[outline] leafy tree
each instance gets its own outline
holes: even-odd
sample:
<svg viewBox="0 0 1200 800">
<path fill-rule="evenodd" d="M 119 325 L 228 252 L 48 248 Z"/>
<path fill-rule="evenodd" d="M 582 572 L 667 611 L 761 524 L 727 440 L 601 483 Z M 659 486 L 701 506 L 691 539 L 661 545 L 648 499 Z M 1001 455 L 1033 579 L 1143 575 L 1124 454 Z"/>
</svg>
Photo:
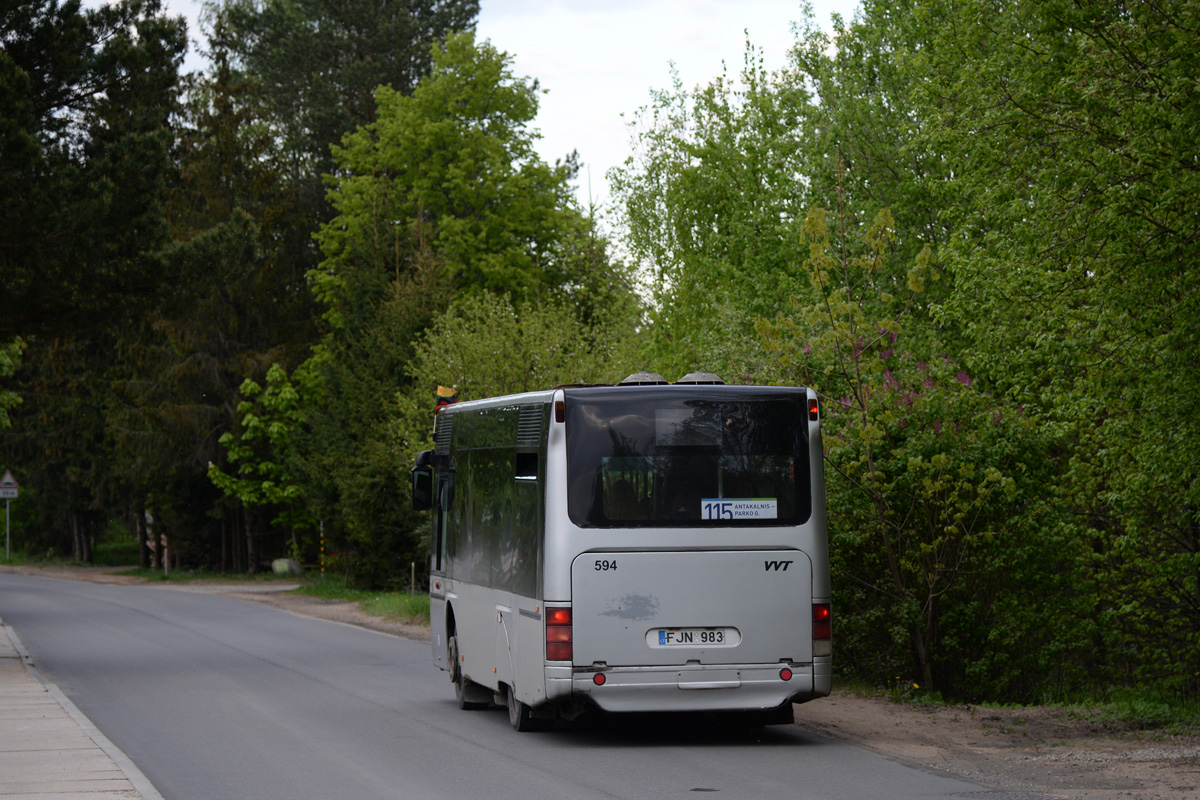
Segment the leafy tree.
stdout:
<svg viewBox="0 0 1200 800">
<path fill-rule="evenodd" d="M 512 75 L 510 58 L 487 43 L 476 45 L 471 34 L 458 34 L 434 51 L 434 72 L 407 97 L 388 87 L 378 89 L 378 120 L 346 137 L 342 146 L 334 149 L 340 170 L 329 196 L 339 214 L 317 235 L 326 259 L 313 275 L 318 296 L 330 309 L 329 319 L 335 326 L 353 318 L 358 304 L 376 299 L 389 273 L 378 269 L 383 264 L 403 265 L 422 246 L 437 254 L 456 290 L 485 289 L 526 297 L 561 285 L 567 278 L 556 271 L 555 246 L 569 219 L 571 164 L 545 165 L 533 149 L 538 134 L 530 126 L 537 112 L 537 84 Z"/>
<path fill-rule="evenodd" d="M 945 169 L 920 136 L 924 122 L 910 97 L 913 77 L 893 56 L 920 40 L 920 30 L 907 15 L 890 13 L 886 4 L 869 3 L 851 25 L 835 18 L 832 36 L 823 31 L 808 12 L 801 21 L 787 67 L 770 73 L 748 43 L 743 68 L 736 80 L 726 75 L 691 91 L 676 83 L 671 91 L 657 92 L 638 118 L 636 151 L 613 177 L 631 252 L 648 273 L 654 304 L 648 354 L 668 372 L 688 369 L 700 362 L 747 378 L 765 369 L 753 330 L 755 319 L 770 318 L 788 307 L 789 296 L 809 291 L 799 264 L 805 207 L 840 207 L 838 221 L 854 239 L 883 208 L 899 217 L 893 246 L 901 260 L 912 260 L 929 245 L 932 258 L 948 235 L 934 191 Z M 916 299 L 912 312 L 923 315 L 947 293 L 948 281 Z M 913 337 L 935 327 L 922 325 Z"/>
<path fill-rule="evenodd" d="M 401 396 L 396 421 L 405 461 L 411 463 L 418 451 L 429 448 L 433 391 L 439 384 L 456 388 L 461 399 L 475 399 L 539 390 L 562 384 L 612 383 L 633 371 L 636 340 L 629 331 L 591 324 L 581 318 L 579 308 L 557 301 L 539 303 L 528 301 L 514 305 L 509 298 L 485 294 L 464 296 L 433 322 L 414 344 L 414 355 L 408 371 L 414 389 Z"/>
<path fill-rule="evenodd" d="M 20 362 L 20 357 L 24 347 L 23 343 L 19 338 L 0 345 L 0 379 L 6 379 L 11 377 Z M 21 402 L 21 397 L 15 392 L 0 388 L 0 429 L 9 427 L 11 423 L 7 411 Z"/>
<path fill-rule="evenodd" d="M 762 65 L 760 56 L 748 43 L 739 82 L 725 75 L 696 90 L 685 89 L 676 76 L 672 90 L 657 92 L 639 117 L 636 152 L 611 176 L 629 248 L 636 262 L 644 267 L 653 303 L 647 348 L 650 359 L 664 374 L 683 374 L 699 367 L 745 375 L 758 371 L 752 326 L 756 317 L 773 316 L 785 308 L 789 296 L 796 291 L 800 270 L 796 260 L 804 202 L 804 113 L 810 98 L 802 80 L 792 73 L 769 74 Z"/>
<path fill-rule="evenodd" d="M 838 221 L 852 238 L 868 228 L 877 213 L 886 209 L 895 219 L 890 247 L 898 263 L 913 261 L 922 253 L 938 268 L 940 247 L 948 241 L 951 232 L 945 213 L 947 198 L 938 191 L 949 174 L 939 152 L 923 135 L 932 125 L 913 98 L 913 85 L 923 80 L 919 65 L 896 54 L 917 53 L 926 39 L 924 28 L 908 4 L 866 0 L 851 23 L 835 17 L 830 36 L 808 19 L 797 29 L 797 41 L 790 53 L 790 71 L 804 78 L 812 93 L 804 112 L 803 165 L 808 206 L 839 209 Z M 929 283 L 923 292 L 913 297 L 910 312 L 924 321 L 909 327 L 909 346 L 918 346 L 914 337 L 935 336 L 938 347 L 958 352 L 964 347 L 957 329 L 946 319 L 936 319 L 931 312 L 953 289 L 953 276 L 941 268 L 942 280 Z"/>
<path fill-rule="evenodd" d="M 240 130 L 270 147 L 268 159 L 245 162 L 251 168 L 269 163 L 271 182 L 262 211 L 243 206 L 261 227 L 269 259 L 300 276 L 320 262 L 321 255 L 310 234 L 332 217 L 322 176 L 336 171 L 336 161 L 330 149 L 356 128 L 374 122 L 376 111 L 375 88 L 387 85 L 403 95 L 411 92 L 431 68 L 430 47 L 454 31 L 472 29 L 478 12 L 478 0 L 350 0 L 333 4 L 318 0 L 216 0 L 206 5 L 214 55 L 220 55 L 226 74 L 216 73 L 217 88 L 234 101 L 231 113 L 248 115 L 249 124 Z"/>
<path fill-rule="evenodd" d="M 971 378 L 945 358 L 930 358 L 904 347 L 908 327 L 919 323 L 914 298 L 939 277 L 925 254 L 909 266 L 902 291 L 888 277 L 893 220 L 881 211 L 860 247 L 831 238 L 823 210 L 813 209 L 804 225 L 809 248 L 808 270 L 816 300 L 795 299 L 795 315 L 759 325 L 787 377 L 813 387 L 824 396 L 830 515 L 839 608 L 847 657 L 877 681 L 915 666 L 921 686 L 969 696 L 983 681 L 965 681 L 966 675 L 994 662 L 993 647 L 1020 643 L 1028 657 L 990 680 L 993 693 L 1020 700 L 1047 689 L 1045 666 L 1079 643 L 1059 628 L 1036 645 L 1027 638 L 1028 613 L 1000 621 L 996 609 L 1007 596 L 1006 583 L 1015 573 L 1042 591 L 1071 591 L 1056 581 L 1057 569 L 1073 555 L 1057 540 L 1053 557 L 1036 551 L 1033 521 L 1046 525 L 1047 516 L 1027 517 L 1022 511 L 1035 502 L 1041 484 L 1029 481 L 1030 468 L 1045 478 L 1047 443 L 1027 417 L 973 387 Z M 991 623 L 989 642 L 980 637 L 982 620 Z M 1078 677 L 1059 675 L 1058 690 Z"/>
<path fill-rule="evenodd" d="M 131 0 L 82 12 L 77 2 L 12 3 L 3 10 L 0 56 L 0 136 L 5 140 L 0 161 L 0 212 L 5 220 L 0 251 L 7 283 L 0 302 L 0 335 L 19 334 L 27 349 L 13 385 L 28 402 L 14 413 L 4 443 L 20 465 L 38 505 L 37 547 L 53 547 L 87 561 L 92 535 L 103 519 L 102 511 L 120 490 L 107 469 L 105 413 L 113 399 L 105 373 L 129 328 L 136 328 L 173 284 L 158 253 L 167 234 L 159 200 L 170 166 L 171 125 L 178 66 L 187 45 L 183 20 L 164 16 L 156 0 Z"/>
<path fill-rule="evenodd" d="M 245 531 L 240 510 L 222 507 L 223 515 L 214 514 L 220 495 L 207 478 L 207 464 L 224 461 L 217 439 L 234 425 L 238 386 L 246 375 L 262 375 L 272 361 L 286 356 L 287 348 L 268 323 L 278 306 L 262 302 L 263 281 L 256 249 L 257 233 L 248 215 L 236 210 L 229 221 L 168 247 L 163 258 L 174 274 L 195 276 L 194 280 L 161 301 L 154 316 L 140 329 L 126 334 L 121 360 L 108 370 L 114 391 L 114 404 L 106 416 L 115 457 L 114 469 L 129 486 L 129 510 L 137 516 L 149 503 L 159 531 L 169 526 L 172 553 L 194 564 L 223 569 L 234 563 L 256 569 L 259 560 L 252 555 L 273 549 L 258 542 L 259 531 Z"/>
<path fill-rule="evenodd" d="M 376 112 L 375 88 L 385 84 L 404 96 L 411 93 L 431 67 L 430 46 L 455 31 L 472 30 L 479 8 L 478 0 L 347 0 L 333 4 L 316 0 L 223 0 L 207 7 L 222 20 L 223 36 L 238 67 L 258 86 L 270 124 L 283 136 L 285 150 L 313 177 L 333 171 L 334 162 L 328 149 L 346 134 L 375 120 Z"/>
<path fill-rule="evenodd" d="M 167 123 L 186 40 L 183 20 L 163 17 L 159 0 L 130 0 L 82 12 L 76 0 L 28 0 L 8 5 L 0 18 L 0 214 L 4 221 L 0 253 L 7 288 L 0 298 L 0 336 L 37 334 L 46 337 L 83 330 L 138 309 L 129 299 L 153 295 L 159 276 L 157 262 L 149 255 L 165 233 L 156 199 L 165 174 L 171 134 Z"/>
<path fill-rule="evenodd" d="M 543 164 L 533 149 L 536 133 L 529 127 L 538 109 L 535 83 L 512 75 L 510 58 L 486 43 L 477 45 L 470 34 L 459 34 L 433 50 L 433 70 L 408 97 L 381 86 L 376 121 L 349 135 L 335 152 L 339 166 L 331 181 L 330 199 L 338 215 L 316 235 L 326 258 L 310 275 L 330 330 L 308 362 L 293 373 L 308 409 L 295 456 L 310 508 L 326 525 L 334 545 L 353 555 L 351 579 L 363 584 L 378 584 L 418 554 L 424 538 L 412 534 L 421 520 L 407 508 L 406 456 L 392 435 L 408 392 L 428 393 L 410 382 L 417 336 L 442 315 L 456 295 L 474 296 L 489 290 L 511 294 L 517 303 L 580 301 L 590 325 L 630 318 L 636 308 L 632 291 L 589 224 L 572 205 L 568 183 L 574 166 Z"/>
<path fill-rule="evenodd" d="M 220 441 L 227 451 L 228 460 L 237 466 L 236 475 L 230 475 L 211 463 L 208 474 L 216 486 L 249 507 L 264 506 L 281 509 L 280 521 L 292 528 L 292 557 L 299 559 L 301 555 L 295 529 L 297 525 L 311 528 L 311 519 L 307 518 L 302 505 L 302 485 L 286 471 L 293 463 L 297 429 L 305 422 L 298 392 L 288 379 L 285 370 L 277 364 L 268 369 L 266 389 L 247 378 L 239 392 L 245 399 L 238 405 L 241 433 L 236 437 L 230 432 L 223 434 Z M 270 447 L 265 449 L 258 446 L 259 441 Z"/>
<path fill-rule="evenodd" d="M 1076 432 L 1077 444 L 1070 475 L 1074 509 L 1091 524 L 1106 617 L 1113 632 L 1098 653 L 1126 681 L 1145 681 L 1192 698 L 1200 691 L 1200 604 L 1200 387 L 1194 367 L 1200 358 L 1193 322 L 1200 317 L 1200 281 L 1196 245 L 1200 181 L 1192 132 L 1200 118 L 1191 85 L 1199 67 L 1196 3 L 1019 2 L 1003 6 L 971 1 L 924 4 L 916 16 L 928 30 L 928 46 L 908 58 L 928 75 L 918 99 L 934 124 L 927 136 L 954 174 L 947 196 L 960 199 L 954 213 L 955 237 L 945 256 L 959 289 L 944 308 L 945 317 L 962 324 L 973 338 L 970 363 L 1009 394 Z"/>
</svg>

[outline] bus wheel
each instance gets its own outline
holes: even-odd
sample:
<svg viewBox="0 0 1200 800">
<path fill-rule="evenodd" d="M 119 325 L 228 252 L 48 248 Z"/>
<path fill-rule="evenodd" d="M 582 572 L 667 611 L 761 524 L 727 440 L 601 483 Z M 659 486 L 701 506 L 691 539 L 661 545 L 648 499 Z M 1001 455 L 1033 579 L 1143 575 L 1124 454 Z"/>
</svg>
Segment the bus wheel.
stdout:
<svg viewBox="0 0 1200 800">
<path fill-rule="evenodd" d="M 448 657 L 451 663 L 451 678 L 455 687 L 455 693 L 459 708 L 463 710 L 480 710 L 489 708 L 491 704 L 482 688 L 465 677 L 462 671 L 457 642 L 457 635 L 451 635 L 448 642 Z"/>
<path fill-rule="evenodd" d="M 530 706 L 515 698 L 515 694 L 511 687 L 506 692 L 509 721 L 514 730 L 521 732 L 533 732 L 546 731 L 551 728 L 553 721 L 549 719 L 536 718 L 532 716 Z"/>
</svg>

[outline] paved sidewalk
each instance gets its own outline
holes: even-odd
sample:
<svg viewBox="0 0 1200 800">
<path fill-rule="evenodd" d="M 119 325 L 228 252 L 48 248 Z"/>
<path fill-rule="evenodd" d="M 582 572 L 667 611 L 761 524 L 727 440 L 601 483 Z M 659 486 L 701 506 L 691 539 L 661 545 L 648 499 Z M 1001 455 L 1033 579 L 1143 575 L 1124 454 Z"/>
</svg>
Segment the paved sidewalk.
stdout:
<svg viewBox="0 0 1200 800">
<path fill-rule="evenodd" d="M 0 800 L 162 800 L 160 796 L 140 771 L 52 684 L 43 684 L 12 630 L 0 620 Z"/>
</svg>

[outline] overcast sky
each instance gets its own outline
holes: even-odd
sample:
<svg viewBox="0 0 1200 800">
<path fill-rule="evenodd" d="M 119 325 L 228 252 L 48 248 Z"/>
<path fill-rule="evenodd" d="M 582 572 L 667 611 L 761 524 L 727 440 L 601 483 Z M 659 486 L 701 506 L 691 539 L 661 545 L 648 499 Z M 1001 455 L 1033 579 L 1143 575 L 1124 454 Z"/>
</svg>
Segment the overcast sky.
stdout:
<svg viewBox="0 0 1200 800">
<path fill-rule="evenodd" d="M 792 41 L 792 24 L 801 18 L 801 0 L 482 0 L 477 34 L 514 57 L 515 74 L 536 78 L 549 93 L 543 96 L 537 126 L 544 137 L 538 152 L 550 163 L 576 150 L 585 166 L 576 189 L 581 202 L 601 205 L 608 199 L 606 172 L 624 161 L 629 152 L 629 134 L 622 113 L 630 119 L 649 101 L 651 89 L 670 88 L 670 66 L 673 62 L 685 87 L 707 83 L 721 72 L 723 61 L 733 76 L 740 70 L 747 32 L 752 43 L 763 50 L 767 69 L 782 67 Z M 204 65 L 195 51 L 201 0 L 165 0 L 169 13 L 187 15 L 193 46 L 184 68 L 199 69 Z M 815 17 L 828 31 L 831 14 L 839 12 L 848 22 L 859 5 L 858 0 L 812 0 Z M 101 0 L 84 0 L 90 6 Z"/>
<path fill-rule="evenodd" d="M 544 137 L 539 152 L 549 163 L 576 149 L 585 165 L 576 192 L 585 204 L 589 196 L 600 205 L 608 198 L 606 171 L 624 162 L 630 150 L 627 122 L 650 100 L 650 90 L 670 88 L 672 62 L 685 88 L 707 83 L 721 73 L 723 61 L 735 77 L 742 67 L 746 38 L 763 51 L 767 69 L 783 67 L 792 39 L 792 24 L 801 18 L 800 0 L 500 0 L 482 0 L 477 33 L 514 57 L 516 73 L 535 77 L 548 92 L 543 98 L 537 123 Z M 815 18 L 829 31 L 830 14 L 840 13 L 848 22 L 859 5 L 857 0 L 813 0 Z"/>
</svg>

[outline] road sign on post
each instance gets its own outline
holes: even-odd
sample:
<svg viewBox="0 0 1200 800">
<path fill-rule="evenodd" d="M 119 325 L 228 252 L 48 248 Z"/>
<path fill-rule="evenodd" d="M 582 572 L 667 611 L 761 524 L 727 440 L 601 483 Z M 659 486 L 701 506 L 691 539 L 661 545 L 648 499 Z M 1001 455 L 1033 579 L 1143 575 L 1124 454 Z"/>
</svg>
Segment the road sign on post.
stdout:
<svg viewBox="0 0 1200 800">
<path fill-rule="evenodd" d="M 6 503 L 6 511 L 5 515 L 6 525 L 6 561 L 10 561 L 10 501 L 18 497 L 19 487 L 11 471 L 6 470 L 2 478 L 0 478 L 0 498 L 5 499 Z"/>
<path fill-rule="evenodd" d="M 0 499 L 14 499 L 18 498 L 19 486 L 17 482 L 10 471 L 6 470 L 2 478 L 0 478 Z"/>
</svg>

